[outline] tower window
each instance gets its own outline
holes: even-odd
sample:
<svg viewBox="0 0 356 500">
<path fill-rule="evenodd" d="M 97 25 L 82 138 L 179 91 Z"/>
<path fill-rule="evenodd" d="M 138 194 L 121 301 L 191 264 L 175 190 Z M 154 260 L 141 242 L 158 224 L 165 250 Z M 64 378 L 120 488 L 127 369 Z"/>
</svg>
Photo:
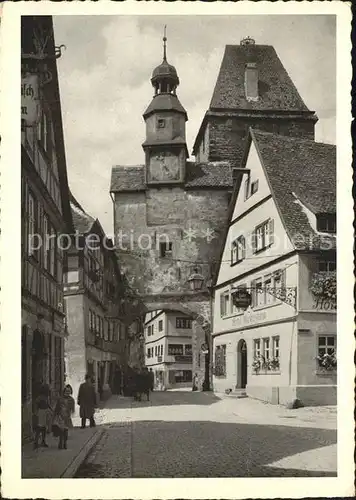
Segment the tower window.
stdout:
<svg viewBox="0 0 356 500">
<path fill-rule="evenodd" d="M 160 245 L 160 256 L 163 258 L 172 256 L 172 242 L 161 242 Z"/>
<path fill-rule="evenodd" d="M 158 129 L 159 128 L 164 128 L 165 126 L 165 121 L 166 123 L 165 119 L 161 119 L 161 118 L 157 120 Z"/>
</svg>

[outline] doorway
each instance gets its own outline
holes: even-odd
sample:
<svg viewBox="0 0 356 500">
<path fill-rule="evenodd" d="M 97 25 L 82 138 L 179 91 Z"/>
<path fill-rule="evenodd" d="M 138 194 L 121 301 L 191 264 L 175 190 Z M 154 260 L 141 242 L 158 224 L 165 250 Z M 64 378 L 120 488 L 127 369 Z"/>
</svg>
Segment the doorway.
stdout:
<svg viewBox="0 0 356 500">
<path fill-rule="evenodd" d="M 245 340 L 241 339 L 238 343 L 237 348 L 237 388 L 242 388 L 242 389 L 246 388 L 247 382 L 247 346 Z"/>
</svg>

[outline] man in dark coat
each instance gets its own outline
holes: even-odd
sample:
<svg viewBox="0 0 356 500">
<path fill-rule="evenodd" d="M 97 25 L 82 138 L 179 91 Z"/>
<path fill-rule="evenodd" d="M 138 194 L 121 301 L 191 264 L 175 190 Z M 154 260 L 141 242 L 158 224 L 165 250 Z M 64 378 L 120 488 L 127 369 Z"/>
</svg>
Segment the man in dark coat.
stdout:
<svg viewBox="0 0 356 500">
<path fill-rule="evenodd" d="M 89 419 L 90 423 L 90 427 L 95 427 L 94 415 L 96 404 L 96 398 L 95 389 L 93 385 L 91 376 L 87 374 L 85 377 L 85 382 L 81 384 L 79 389 L 77 402 L 80 407 L 81 428 L 85 428 L 86 424 L 86 420 Z"/>
</svg>

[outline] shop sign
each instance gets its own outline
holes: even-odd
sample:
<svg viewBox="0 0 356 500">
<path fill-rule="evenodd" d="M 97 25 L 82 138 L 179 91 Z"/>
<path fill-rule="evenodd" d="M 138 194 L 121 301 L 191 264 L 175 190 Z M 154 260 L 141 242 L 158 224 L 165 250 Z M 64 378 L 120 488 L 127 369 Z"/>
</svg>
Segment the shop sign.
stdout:
<svg viewBox="0 0 356 500">
<path fill-rule="evenodd" d="M 251 294 L 242 288 L 241 290 L 238 290 L 233 293 L 232 298 L 234 305 L 238 308 L 246 309 L 251 305 L 252 299 Z"/>
<path fill-rule="evenodd" d="M 38 75 L 29 74 L 21 78 L 21 119 L 24 120 L 26 126 L 32 126 L 37 124 L 39 113 L 39 79 Z"/>
<path fill-rule="evenodd" d="M 336 310 L 337 306 L 336 302 L 335 300 L 321 297 L 318 297 L 314 299 L 314 303 L 313 308 L 319 310 Z"/>
</svg>

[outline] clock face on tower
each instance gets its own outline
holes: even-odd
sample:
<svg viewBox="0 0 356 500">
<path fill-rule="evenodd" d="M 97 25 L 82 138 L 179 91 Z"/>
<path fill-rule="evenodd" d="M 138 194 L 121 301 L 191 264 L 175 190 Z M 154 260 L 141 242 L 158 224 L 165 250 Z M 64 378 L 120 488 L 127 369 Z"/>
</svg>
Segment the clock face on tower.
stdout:
<svg viewBox="0 0 356 500">
<path fill-rule="evenodd" d="M 150 173 L 149 178 L 150 181 L 164 182 L 165 181 L 177 181 L 180 179 L 179 160 L 179 156 L 176 155 L 170 152 L 158 152 L 156 153 L 152 153 L 150 157 L 149 170 Z"/>
</svg>

